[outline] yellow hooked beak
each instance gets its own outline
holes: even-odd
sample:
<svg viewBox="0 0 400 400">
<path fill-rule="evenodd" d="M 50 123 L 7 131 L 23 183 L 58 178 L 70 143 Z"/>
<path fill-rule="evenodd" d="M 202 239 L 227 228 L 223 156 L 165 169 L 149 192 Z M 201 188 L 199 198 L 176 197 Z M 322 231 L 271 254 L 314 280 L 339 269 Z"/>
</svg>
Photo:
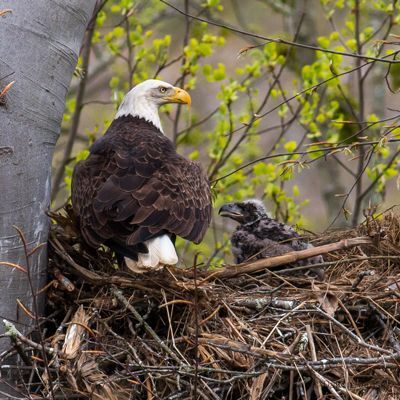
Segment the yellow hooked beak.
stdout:
<svg viewBox="0 0 400 400">
<path fill-rule="evenodd" d="M 173 95 L 164 97 L 165 100 L 171 103 L 175 103 L 191 105 L 191 98 L 189 94 L 184 90 L 180 88 L 174 87 L 174 93 Z"/>
</svg>

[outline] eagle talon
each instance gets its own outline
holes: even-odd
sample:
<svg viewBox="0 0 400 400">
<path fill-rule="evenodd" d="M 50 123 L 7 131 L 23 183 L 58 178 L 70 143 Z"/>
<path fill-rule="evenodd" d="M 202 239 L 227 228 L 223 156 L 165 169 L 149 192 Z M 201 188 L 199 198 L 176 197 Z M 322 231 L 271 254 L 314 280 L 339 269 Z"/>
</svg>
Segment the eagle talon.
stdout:
<svg viewBox="0 0 400 400">
<path fill-rule="evenodd" d="M 139 274 L 143 274 L 161 270 L 165 265 L 163 264 L 158 264 L 157 266 L 153 267 L 154 266 L 141 265 L 136 261 L 132 260 L 128 258 L 125 258 L 125 262 L 128 269 L 133 272 Z"/>
</svg>

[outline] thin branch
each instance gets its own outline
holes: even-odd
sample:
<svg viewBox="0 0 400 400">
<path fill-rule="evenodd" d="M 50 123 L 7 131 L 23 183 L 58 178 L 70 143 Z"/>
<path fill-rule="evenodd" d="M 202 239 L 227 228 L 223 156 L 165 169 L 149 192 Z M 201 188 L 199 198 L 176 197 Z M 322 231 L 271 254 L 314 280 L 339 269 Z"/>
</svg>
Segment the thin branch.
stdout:
<svg viewBox="0 0 400 400">
<path fill-rule="evenodd" d="M 389 60 L 386 58 L 381 58 L 373 57 L 361 54 L 344 52 L 326 49 L 320 47 L 291 41 L 278 38 L 274 38 L 261 35 L 245 31 L 234 27 L 230 25 L 220 23 L 213 21 L 187 13 L 164 0 L 159 0 L 179 13 L 187 17 L 212 25 L 227 29 L 228 30 L 248 36 L 264 40 L 268 42 L 283 44 L 315 51 L 319 51 L 332 54 L 341 55 L 348 57 L 357 58 L 364 60 L 376 61 L 391 64 L 396 63 L 400 63 L 400 60 Z M 395 51 L 396 55 L 400 51 Z"/>
<path fill-rule="evenodd" d="M 13 323 L 5 319 L 3 321 L 5 327 L 5 331 L 6 331 L 5 335 L 10 337 L 11 338 L 17 339 L 31 347 L 42 352 L 44 351 L 50 354 L 54 354 L 54 349 L 50 347 L 44 346 L 35 342 L 31 340 L 25 336 L 20 332 L 18 330 Z"/>
<path fill-rule="evenodd" d="M 180 119 L 182 108 L 181 104 L 177 106 L 173 126 L 173 136 L 172 140 L 175 148 L 177 144 L 178 132 L 178 126 Z M 190 34 L 191 23 L 190 18 L 186 17 L 185 20 L 185 33 L 182 45 L 182 52 L 189 42 Z M 183 87 L 185 83 L 186 76 L 189 74 L 187 70 L 183 70 L 181 77 L 178 80 L 180 86 Z M 185 0 L 184 3 L 185 11 L 188 11 L 189 7 L 189 1 Z M 182 56 L 181 67 L 183 67 L 186 61 L 186 56 Z"/>
<path fill-rule="evenodd" d="M 377 145 L 377 144 L 372 146 L 369 150 L 369 152 L 367 160 L 363 163 L 363 167 L 362 169 L 358 174 L 353 184 L 350 189 L 346 194 L 344 197 L 344 200 L 340 209 L 335 217 L 326 229 L 326 230 L 330 229 L 339 217 L 342 210 L 346 212 L 345 206 L 352 192 L 362 178 L 373 157 L 374 151 Z M 365 152 L 362 153 L 365 154 Z M 361 157 L 361 155 L 358 156 Z"/>
<path fill-rule="evenodd" d="M 143 318 L 133 306 L 133 305 L 128 302 L 120 290 L 116 286 L 112 286 L 111 290 L 114 295 L 120 303 L 124 305 L 143 326 L 147 332 L 172 359 L 180 365 L 185 365 L 183 362 L 159 337 L 153 329 L 147 323 Z"/>
<path fill-rule="evenodd" d="M 308 342 L 310 350 L 311 356 L 312 361 L 317 361 L 317 355 L 314 341 L 313 337 L 313 333 L 310 325 L 306 324 L 306 330 L 308 338 Z M 315 383 L 315 392 L 317 396 L 318 399 L 322 399 L 323 397 L 322 389 L 319 377 L 316 376 L 317 372 L 312 370 L 312 373 L 318 378 Z"/>
<path fill-rule="evenodd" d="M 258 107 L 256 112 L 252 114 L 250 122 L 246 125 L 244 131 L 240 137 L 232 147 L 226 154 L 222 153 L 220 158 L 214 166 L 209 174 L 210 182 L 218 172 L 221 166 L 225 164 L 240 145 L 246 138 L 249 132 L 255 121 L 256 121 L 260 118 L 259 113 L 261 113 L 270 98 L 271 95 L 274 88 L 279 82 L 279 80 L 288 62 L 290 54 L 292 50 L 290 47 L 289 53 L 284 62 L 280 67 L 278 71 L 268 89 L 268 90 L 261 103 Z M 242 127 L 238 129 L 233 129 L 230 123 L 230 129 L 228 134 L 229 138 L 228 143 L 229 144 L 235 132 L 242 130 Z M 300 20 L 298 25 L 294 36 L 295 40 L 298 36 L 304 19 L 304 13 Z"/>
<path fill-rule="evenodd" d="M 363 187 L 363 177 L 365 169 L 364 167 L 365 163 L 365 148 L 361 147 L 359 150 L 359 154 L 357 172 L 357 177 L 355 183 L 356 192 L 355 197 L 352 218 L 352 225 L 356 227 L 361 212 L 362 204 L 362 198 L 361 198 Z M 362 73 L 360 67 L 361 63 L 361 59 L 356 59 L 357 74 L 358 96 L 358 102 L 359 108 L 358 121 L 364 121 L 364 81 L 362 77 Z M 360 23 L 361 14 L 360 5 L 360 0 L 355 0 L 354 15 L 355 13 L 355 37 L 357 48 L 357 52 L 361 54 L 362 48 L 361 40 Z M 361 124 L 359 129 L 362 129 Z"/>
<path fill-rule="evenodd" d="M 369 65 L 373 64 L 375 63 L 371 61 L 369 61 L 359 66 L 361 67 L 356 67 L 338 74 L 334 74 L 330 77 L 316 84 L 302 90 L 294 95 L 289 97 L 283 101 L 262 114 L 253 117 L 250 124 L 245 125 L 238 128 L 233 131 L 233 133 L 239 132 L 244 129 L 248 129 L 256 120 L 263 118 L 267 116 L 289 102 L 309 92 L 312 92 L 320 87 L 333 80 L 338 78 L 352 73 L 356 71 Z M 384 56 L 384 58 L 390 57 L 392 55 L 387 55 L 389 56 Z M 360 132 L 357 132 L 357 135 L 361 133 L 361 129 Z M 375 124 L 379 122 L 377 122 L 370 124 Z M 364 130 L 369 128 L 365 127 Z"/>
<path fill-rule="evenodd" d="M 326 157 L 331 152 L 335 152 L 340 149 L 350 149 L 355 148 L 359 146 L 373 146 L 379 144 L 380 140 L 375 141 L 361 142 L 357 143 L 357 142 L 350 145 L 343 145 L 317 149 L 313 150 L 293 152 L 282 153 L 278 153 L 273 155 L 265 156 L 258 158 L 242 165 L 236 169 L 226 174 L 211 181 L 214 184 L 232 175 L 241 170 L 265 160 L 287 156 L 298 155 L 306 155 L 323 152 L 326 153 L 323 157 Z M 393 143 L 400 142 L 400 139 L 391 139 L 387 142 Z"/>
<path fill-rule="evenodd" d="M 323 383 L 328 389 L 336 400 L 343 400 L 343 399 L 336 391 L 332 383 L 333 382 L 331 382 L 316 371 L 310 366 L 310 371 L 312 375 L 316 378 L 317 378 L 316 387 L 316 391 L 318 394 L 318 399 L 323 399 L 322 389 L 321 388 L 321 384 L 319 383 Z"/>
<path fill-rule="evenodd" d="M 391 158 L 387 163 L 385 167 L 374 179 L 370 184 L 364 191 L 364 192 L 359 195 L 359 199 L 361 202 L 364 198 L 375 186 L 388 169 L 392 167 L 393 163 L 395 163 L 398 159 L 399 153 L 400 155 L 400 150 L 399 150 L 395 152 Z"/>
<path fill-rule="evenodd" d="M 22 230 L 18 226 L 14 226 L 18 234 L 23 245 L 24 251 L 26 268 L 29 287 L 32 297 L 34 315 L 35 327 L 39 335 L 39 339 L 41 350 L 42 355 L 44 362 L 46 373 L 50 376 L 49 364 L 46 351 L 46 347 L 44 341 L 44 336 L 42 328 L 39 319 L 38 293 L 36 289 L 33 284 L 31 266 L 29 253 L 28 246 L 25 235 Z M 50 380 L 49 387 L 51 396 L 54 398 L 54 391 L 53 384 Z M 12 323 L 7 320 L 11 332 L 12 328 Z M 6 320 L 3 320 L 6 327 Z M 16 328 L 14 332 L 16 334 Z"/>
</svg>

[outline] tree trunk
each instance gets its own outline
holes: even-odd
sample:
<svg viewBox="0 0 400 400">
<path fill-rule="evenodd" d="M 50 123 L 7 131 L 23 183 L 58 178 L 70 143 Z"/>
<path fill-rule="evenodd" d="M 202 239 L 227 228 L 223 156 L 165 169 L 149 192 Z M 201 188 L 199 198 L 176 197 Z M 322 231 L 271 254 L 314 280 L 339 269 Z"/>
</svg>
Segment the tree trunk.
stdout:
<svg viewBox="0 0 400 400">
<path fill-rule="evenodd" d="M 27 269 L 24 249 L 20 237 L 14 226 L 19 227 L 24 234 L 29 249 L 47 241 L 49 222 L 45 214 L 50 202 L 50 175 L 53 150 L 58 137 L 68 89 L 77 60 L 86 27 L 95 7 L 96 0 L 5 0 L 0 3 L 0 10 L 11 9 L 11 13 L 5 14 L 0 20 L 0 89 L 5 87 L 10 81 L 16 81 L 6 96 L 6 105 L 0 104 L 0 260 L 19 264 Z M 28 275 L 14 268 L 0 264 L 0 317 L 16 322 L 19 329 L 26 331 L 35 324 L 17 304 L 17 298 L 34 313 L 35 307 Z M 35 291 L 46 282 L 46 250 L 45 245 L 31 257 L 29 264 L 32 287 Z M 9 344 L 8 339 L 0 339 L 0 354 Z M 5 330 L 0 327 L 0 334 Z"/>
</svg>

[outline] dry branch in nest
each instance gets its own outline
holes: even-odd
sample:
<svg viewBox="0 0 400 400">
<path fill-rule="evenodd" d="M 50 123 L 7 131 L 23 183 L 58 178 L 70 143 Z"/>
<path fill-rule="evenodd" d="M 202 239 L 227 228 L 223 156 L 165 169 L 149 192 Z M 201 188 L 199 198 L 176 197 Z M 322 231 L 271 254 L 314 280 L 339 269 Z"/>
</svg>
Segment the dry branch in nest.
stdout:
<svg viewBox="0 0 400 400">
<path fill-rule="evenodd" d="M 240 265 L 208 270 L 200 268 L 185 270 L 170 268 L 156 273 L 139 275 L 117 269 L 113 255 L 106 249 L 92 250 L 84 247 L 71 215 L 52 215 L 56 222 L 52 230 L 49 249 L 52 281 L 47 287 L 48 317 L 42 321 L 47 333 L 43 346 L 35 342 L 35 337 L 13 336 L 11 353 L 17 353 L 25 365 L 27 376 L 20 390 L 47 397 L 52 393 L 57 398 L 108 399 L 343 399 L 399 399 L 400 395 L 398 370 L 400 359 L 400 318 L 398 311 L 400 287 L 400 219 L 391 213 L 378 220 L 369 218 L 358 229 L 336 232 L 317 238 L 314 248 Z M 305 275 L 304 270 L 315 266 L 291 268 L 290 262 L 324 253 L 325 262 L 316 267 L 325 267 L 325 279 L 322 283 Z M 43 366 L 42 351 L 47 351 L 48 367 Z"/>
</svg>

